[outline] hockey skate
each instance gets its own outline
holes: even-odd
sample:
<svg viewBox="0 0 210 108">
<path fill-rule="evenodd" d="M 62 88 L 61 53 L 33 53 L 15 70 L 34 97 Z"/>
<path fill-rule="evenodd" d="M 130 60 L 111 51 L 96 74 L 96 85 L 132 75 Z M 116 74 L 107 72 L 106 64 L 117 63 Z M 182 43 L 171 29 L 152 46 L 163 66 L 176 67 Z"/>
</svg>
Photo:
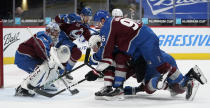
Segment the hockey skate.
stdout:
<svg viewBox="0 0 210 108">
<path fill-rule="evenodd" d="M 95 93 L 95 99 L 98 100 L 103 100 L 104 99 L 103 96 L 105 96 L 112 91 L 113 91 L 112 87 L 110 86 L 106 86 L 104 87 L 99 91 Z"/>
<path fill-rule="evenodd" d="M 20 86 L 19 85 L 16 89 L 15 96 L 22 96 L 27 97 L 31 97 L 35 96 L 35 93 L 33 91 L 25 89 Z"/>
<path fill-rule="evenodd" d="M 109 93 L 105 96 L 103 96 L 104 99 L 109 101 L 120 100 L 124 100 L 125 99 L 124 96 L 124 92 L 123 87 L 119 87 L 117 88 L 113 91 Z"/>
<path fill-rule="evenodd" d="M 191 79 L 187 82 L 186 87 L 186 98 L 185 96 L 186 100 L 188 100 L 192 101 L 194 98 L 198 89 L 200 84 L 199 83 L 198 81 L 194 79 Z"/>
<path fill-rule="evenodd" d="M 186 75 L 187 77 L 196 79 L 198 81 L 203 85 L 203 84 L 207 83 L 207 79 L 206 78 L 199 67 L 196 65 L 194 67 L 190 69 L 190 70 Z"/>
</svg>

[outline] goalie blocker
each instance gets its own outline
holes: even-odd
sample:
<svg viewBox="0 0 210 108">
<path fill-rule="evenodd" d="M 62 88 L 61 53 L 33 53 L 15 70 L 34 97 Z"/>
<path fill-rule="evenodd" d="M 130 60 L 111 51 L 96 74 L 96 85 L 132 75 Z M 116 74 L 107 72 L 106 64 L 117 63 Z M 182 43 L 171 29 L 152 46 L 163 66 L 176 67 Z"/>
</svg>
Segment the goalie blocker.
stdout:
<svg viewBox="0 0 210 108">
<path fill-rule="evenodd" d="M 35 86 L 36 87 L 42 86 L 51 81 L 57 79 L 59 75 L 57 74 L 59 70 L 58 70 L 59 68 L 64 69 L 64 67 L 62 64 L 62 63 L 66 63 L 69 59 L 70 57 L 70 51 L 68 47 L 64 45 L 63 45 L 58 48 L 52 47 L 51 46 L 50 53 L 50 57 L 48 61 L 46 60 L 40 65 L 39 65 L 35 68 L 34 72 L 29 75 L 17 88 L 16 91 L 15 96 L 34 96 L 35 94 L 33 90 Z"/>
</svg>

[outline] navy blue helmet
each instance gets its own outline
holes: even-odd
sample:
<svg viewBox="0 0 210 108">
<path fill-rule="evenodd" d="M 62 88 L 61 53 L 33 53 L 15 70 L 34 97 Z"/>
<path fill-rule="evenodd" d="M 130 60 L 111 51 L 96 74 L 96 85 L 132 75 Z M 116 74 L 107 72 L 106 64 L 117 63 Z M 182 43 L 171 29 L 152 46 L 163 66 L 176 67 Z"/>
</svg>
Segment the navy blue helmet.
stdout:
<svg viewBox="0 0 210 108">
<path fill-rule="evenodd" d="M 69 23 L 80 22 L 81 22 L 81 17 L 74 13 L 70 14 L 67 15 L 69 16 L 67 16 L 69 20 Z"/>
<path fill-rule="evenodd" d="M 98 22 L 101 21 L 102 18 L 106 20 L 107 19 L 110 17 L 109 12 L 104 10 L 100 10 L 96 12 L 94 16 L 94 21 Z"/>
</svg>

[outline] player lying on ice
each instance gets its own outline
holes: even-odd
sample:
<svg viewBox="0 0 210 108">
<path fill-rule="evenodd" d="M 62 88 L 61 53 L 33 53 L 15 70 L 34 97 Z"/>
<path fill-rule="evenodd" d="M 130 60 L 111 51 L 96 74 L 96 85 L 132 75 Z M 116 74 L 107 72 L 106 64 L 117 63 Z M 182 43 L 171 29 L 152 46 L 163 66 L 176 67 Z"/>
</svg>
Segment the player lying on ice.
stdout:
<svg viewBox="0 0 210 108">
<path fill-rule="evenodd" d="M 45 84 L 51 81 L 56 79 L 58 76 L 63 74 L 64 70 L 69 71 L 72 69 L 71 65 L 68 65 L 70 60 L 75 57 L 74 51 L 73 53 L 75 44 L 70 41 L 64 32 L 60 31 L 58 24 L 50 22 L 46 27 L 46 31 L 42 31 L 38 32 L 26 41 L 20 44 L 17 51 L 16 52 L 15 59 L 15 63 L 17 67 L 23 70 L 28 73 L 29 73 L 29 76 L 16 88 L 16 92 L 15 95 L 18 96 L 33 96 L 36 94 L 32 91 L 33 87 L 39 87 L 43 85 L 45 85 L 43 89 L 52 90 L 57 90 L 57 88 L 53 85 L 55 84 Z"/>
<path fill-rule="evenodd" d="M 202 84 L 207 83 L 206 79 L 203 75 L 198 67 L 193 68 L 194 71 L 191 71 L 185 76 L 182 75 L 177 68 L 175 61 L 171 60 L 168 54 L 159 49 L 159 40 L 155 33 L 151 29 L 145 25 L 139 24 L 127 18 L 113 18 L 109 17 L 108 12 L 99 10 L 94 17 L 94 21 L 98 21 L 99 26 L 101 26 L 100 35 L 103 41 L 100 48 L 101 52 L 100 57 L 94 57 L 101 59 L 96 69 L 97 71 L 102 72 L 105 70 L 115 62 L 116 62 L 115 58 L 126 58 L 126 56 L 130 56 L 133 60 L 134 64 L 138 63 L 138 59 L 139 60 L 141 56 L 146 62 L 146 69 L 145 73 L 139 73 L 143 76 L 145 84 L 145 91 L 150 94 L 157 90 L 164 89 L 166 80 L 169 85 L 174 83 L 174 86 L 179 85 L 178 88 L 179 89 L 186 87 L 187 83 L 191 82 L 191 85 L 194 80 L 188 80 L 191 79 L 195 79 Z M 113 87 L 116 89 L 102 97 L 110 98 L 115 97 L 120 95 L 124 95 L 123 84 L 126 78 L 127 73 L 129 69 L 126 66 L 127 62 L 126 59 L 120 61 L 120 65 L 116 63 L 115 77 Z M 123 54 L 113 56 L 113 53 L 116 48 L 121 52 L 123 52 Z M 85 76 L 88 77 L 95 74 L 90 72 Z M 95 78 L 94 76 L 89 78 Z M 177 87 L 174 88 L 177 89 Z M 137 75 L 138 78 L 138 74 Z"/>
</svg>

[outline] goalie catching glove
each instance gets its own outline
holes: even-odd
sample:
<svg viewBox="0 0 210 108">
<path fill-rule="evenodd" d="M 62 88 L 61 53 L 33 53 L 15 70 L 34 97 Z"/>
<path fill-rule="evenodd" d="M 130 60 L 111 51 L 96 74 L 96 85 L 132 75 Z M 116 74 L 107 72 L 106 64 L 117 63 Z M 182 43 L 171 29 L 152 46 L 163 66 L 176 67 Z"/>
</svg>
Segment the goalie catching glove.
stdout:
<svg viewBox="0 0 210 108">
<path fill-rule="evenodd" d="M 63 67 L 62 63 L 66 63 L 70 58 L 70 53 L 71 55 L 70 50 L 66 45 L 61 45 L 59 48 L 51 47 L 50 54 L 50 58 L 48 62 L 50 68 L 55 67 L 53 66 L 58 66 L 62 69 L 64 70 L 64 65 Z"/>
</svg>

